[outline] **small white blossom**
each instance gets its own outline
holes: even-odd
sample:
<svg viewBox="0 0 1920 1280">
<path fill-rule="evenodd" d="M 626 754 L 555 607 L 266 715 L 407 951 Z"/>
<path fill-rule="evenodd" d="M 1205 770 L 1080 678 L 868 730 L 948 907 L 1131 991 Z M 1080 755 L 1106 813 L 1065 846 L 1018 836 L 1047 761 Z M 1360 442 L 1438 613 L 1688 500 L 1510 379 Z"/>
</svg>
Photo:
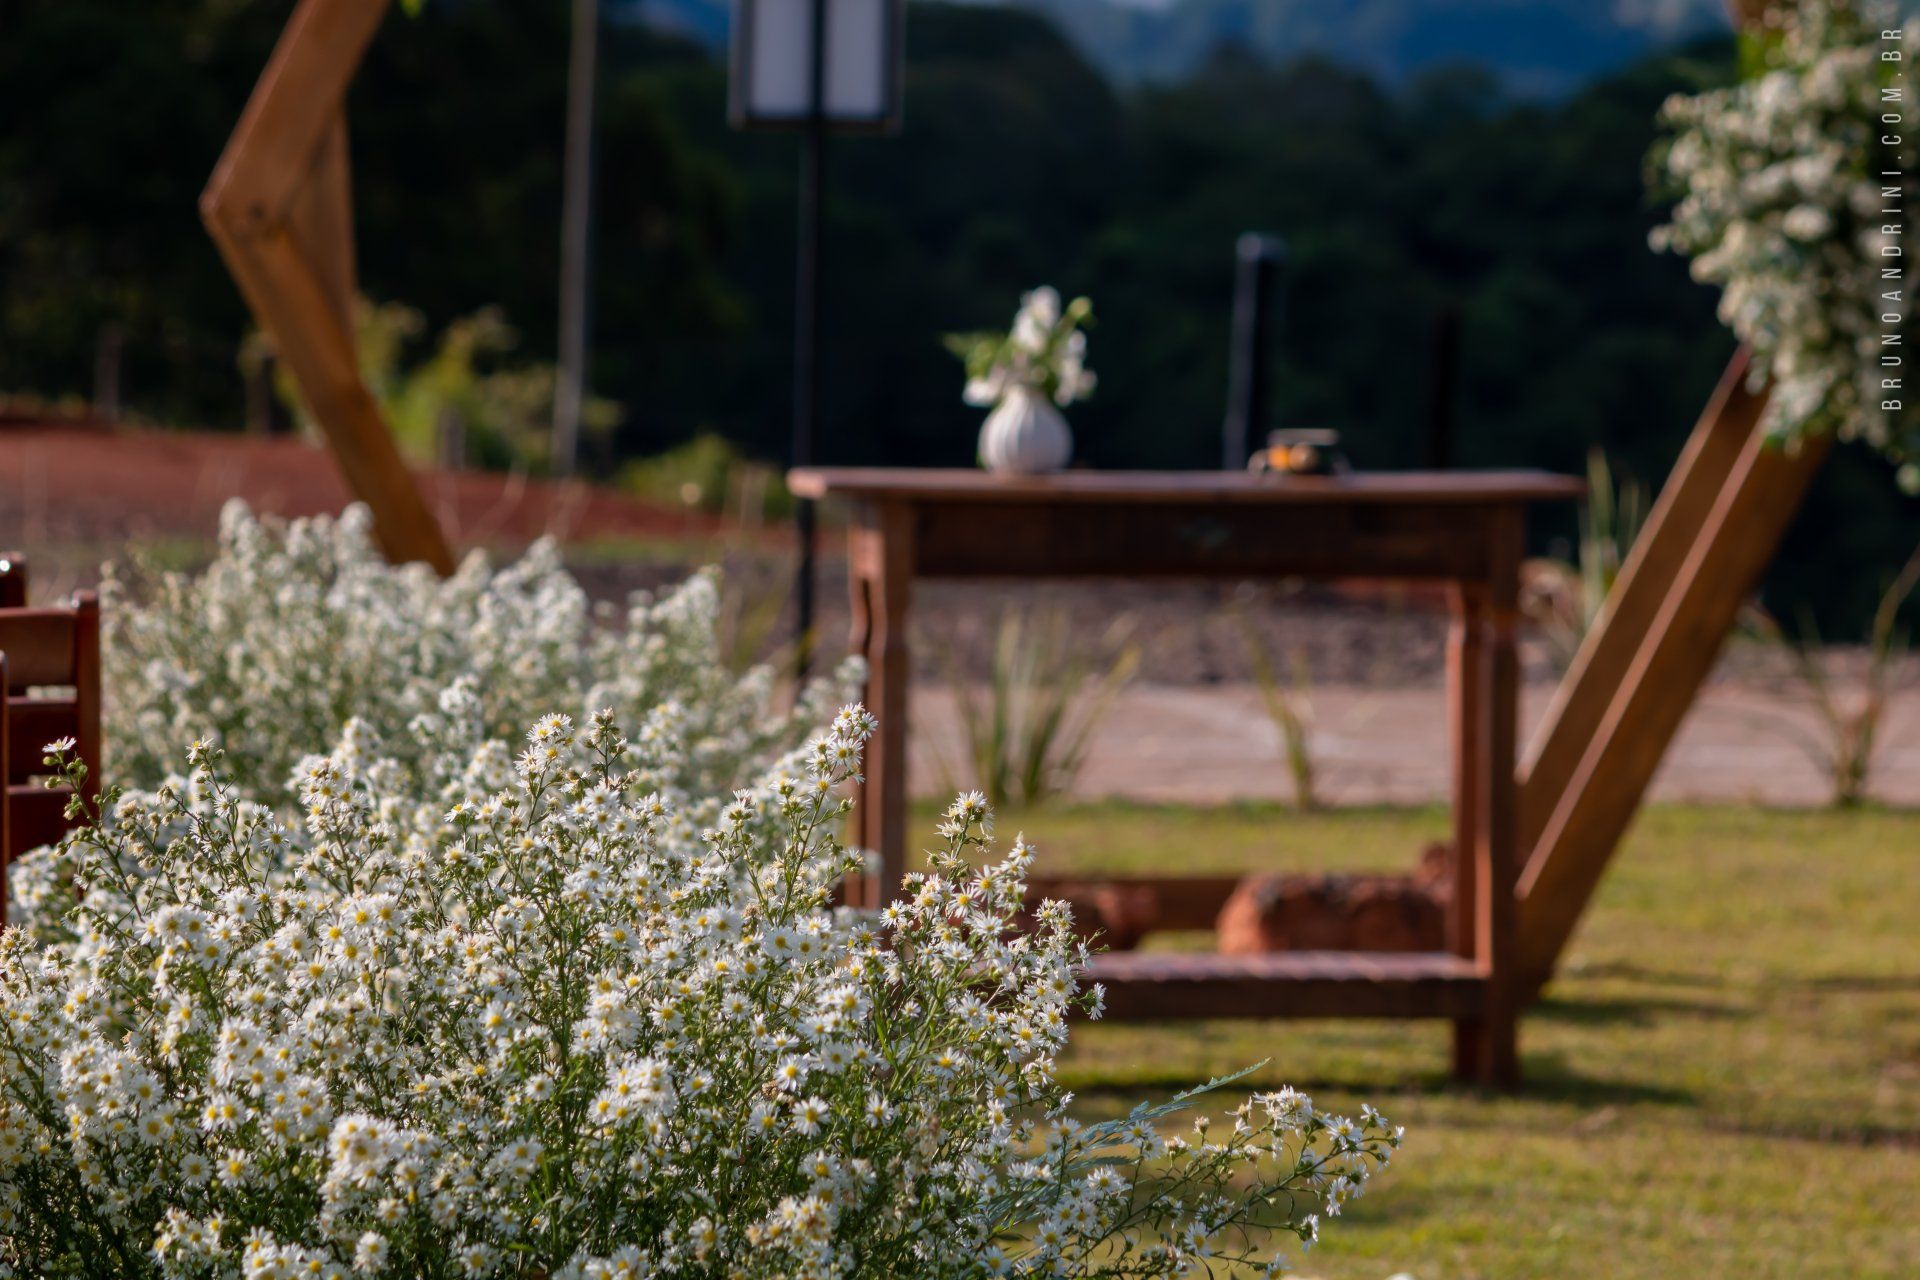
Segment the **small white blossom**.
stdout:
<svg viewBox="0 0 1920 1280">
<path fill-rule="evenodd" d="M 1882 91 L 1897 69 L 1880 58 L 1880 30 L 1897 25 L 1894 7 L 1880 0 L 1809 0 L 1773 8 L 1779 26 L 1764 45 L 1765 64 L 1755 76 L 1729 88 L 1667 100 L 1661 118 L 1672 130 L 1659 165 L 1682 191 L 1668 223 L 1652 231 L 1651 247 L 1690 254 L 1693 278 L 1722 287 L 1719 316 L 1754 351 L 1754 386 L 1772 386 L 1761 425 L 1774 439 L 1789 443 L 1813 433 L 1863 440 L 1895 462 L 1902 486 L 1920 490 L 1920 413 L 1914 396 L 1899 394 L 1898 369 L 1882 365 L 1884 339 L 1903 335 L 1908 315 L 1908 290 L 1882 268 L 1901 269 L 1904 257 L 1886 233 L 1907 200 L 1906 161 L 1884 138 Z"/>
</svg>

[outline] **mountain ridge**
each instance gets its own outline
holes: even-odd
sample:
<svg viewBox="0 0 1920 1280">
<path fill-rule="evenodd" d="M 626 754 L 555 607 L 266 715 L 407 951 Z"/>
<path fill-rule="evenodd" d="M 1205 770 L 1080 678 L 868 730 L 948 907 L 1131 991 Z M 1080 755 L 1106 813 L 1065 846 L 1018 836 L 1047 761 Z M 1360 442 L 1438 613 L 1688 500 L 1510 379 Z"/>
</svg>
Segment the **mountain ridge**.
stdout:
<svg viewBox="0 0 1920 1280">
<path fill-rule="evenodd" d="M 1720 0 L 1374 0 L 958 0 L 962 3 L 1027 9 L 1045 15 L 1109 79 L 1125 85 L 1183 80 L 1202 68 L 1224 48 L 1274 64 L 1312 54 L 1358 68 L 1394 87 L 1436 67 L 1466 65 L 1484 67 L 1505 91 L 1520 97 L 1557 97 L 1662 45 L 1727 27 Z M 713 48 L 724 48 L 730 19 L 730 0 L 615 0 L 614 17 L 670 30 Z"/>
</svg>

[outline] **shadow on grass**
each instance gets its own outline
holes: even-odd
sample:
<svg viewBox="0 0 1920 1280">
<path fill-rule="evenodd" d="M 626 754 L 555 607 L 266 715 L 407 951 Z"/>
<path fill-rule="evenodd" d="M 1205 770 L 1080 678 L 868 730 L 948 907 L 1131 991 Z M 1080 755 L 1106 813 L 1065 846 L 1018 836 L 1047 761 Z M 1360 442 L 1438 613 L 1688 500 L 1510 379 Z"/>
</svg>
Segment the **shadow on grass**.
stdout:
<svg viewBox="0 0 1920 1280">
<path fill-rule="evenodd" d="M 1562 971 L 1555 979 L 1556 984 L 1605 980 L 1628 981 L 1654 986 L 1718 989 L 1733 985 L 1726 976 L 1717 973 L 1654 968 L 1626 961 L 1582 963 L 1578 967 Z"/>
<path fill-rule="evenodd" d="M 1596 1077 L 1576 1070 L 1562 1053 L 1527 1053 L 1523 1041 L 1522 1061 L 1523 1085 L 1514 1096 L 1524 1100 L 1559 1103 L 1589 1108 L 1647 1105 L 1675 1107 L 1695 1107 L 1703 1105 L 1701 1094 L 1689 1088 L 1613 1077 Z"/>
<path fill-rule="evenodd" d="M 1803 992 L 1848 994 L 1909 993 L 1920 991 L 1920 973 L 1910 974 L 1834 974 L 1796 979 L 1790 977 L 1770 978 L 1760 985 L 1761 990 L 1779 990 Z"/>
<path fill-rule="evenodd" d="M 1658 987 L 1684 987 L 1714 990 L 1736 990 L 1763 994 L 1770 991 L 1801 991 L 1857 993 L 1901 993 L 1920 990 L 1920 973 L 1838 973 L 1800 977 L 1777 973 L 1741 983 L 1717 973 L 1652 968 L 1628 962 L 1617 961 L 1582 965 L 1577 971 L 1562 975 L 1559 982 L 1626 981 Z M 1699 1011 L 1712 1016 L 1713 1006 L 1675 1002 L 1671 1007 L 1680 1011 Z M 1533 1007 L 1538 1011 L 1560 1002 L 1561 998 L 1549 995 Z"/>
<path fill-rule="evenodd" d="M 1754 1017 L 1754 1010 L 1728 1005 L 1668 998 L 1630 998 L 1599 999 L 1550 996 L 1529 1007 L 1524 1017 L 1581 1026 L 1647 1026 L 1661 1016 L 1679 1016 L 1713 1021 L 1740 1020 Z"/>
<path fill-rule="evenodd" d="M 1508 1094 L 1459 1081 L 1444 1071 L 1421 1070 L 1399 1075 L 1303 1070 L 1303 1063 L 1291 1064 L 1285 1082 L 1306 1092 L 1378 1097 L 1388 1095 L 1498 1099 L 1573 1105 L 1584 1108 L 1639 1106 L 1691 1107 L 1702 1104 L 1699 1095 L 1690 1089 L 1638 1081 L 1584 1075 L 1571 1067 L 1561 1054 L 1527 1053 L 1522 1049 L 1522 1087 Z M 1176 1065 L 1164 1069 L 1144 1067 L 1129 1071 L 1124 1084 L 1080 1078 L 1067 1080 L 1082 1100 L 1135 1101 L 1142 1097 L 1176 1093 L 1194 1085 L 1193 1073 Z M 1264 1072 L 1235 1088 L 1243 1091 L 1276 1086 Z M 1079 1074 L 1062 1070 L 1063 1079 Z"/>
<path fill-rule="evenodd" d="M 1920 1129 L 1873 1123 L 1850 1125 L 1818 1125 L 1798 1126 L 1786 1124 L 1751 1123 L 1735 1122 L 1726 1131 L 1744 1136 L 1776 1141 L 1802 1142 L 1828 1146 L 1920 1152 Z"/>
</svg>

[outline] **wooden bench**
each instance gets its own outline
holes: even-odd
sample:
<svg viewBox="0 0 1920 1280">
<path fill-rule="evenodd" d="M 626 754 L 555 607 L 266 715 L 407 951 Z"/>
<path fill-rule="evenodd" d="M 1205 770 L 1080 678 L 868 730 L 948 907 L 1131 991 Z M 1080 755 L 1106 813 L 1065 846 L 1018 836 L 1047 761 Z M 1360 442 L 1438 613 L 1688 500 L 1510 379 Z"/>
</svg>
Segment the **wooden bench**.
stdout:
<svg viewBox="0 0 1920 1280">
<path fill-rule="evenodd" d="M 98 795 L 101 752 L 100 640 L 98 600 L 92 593 L 79 593 L 68 607 L 30 607 L 25 604 L 26 569 L 17 556 L 0 556 L 0 712 L 0 870 L 27 851 L 56 841 L 75 824 L 64 815 L 71 790 L 46 785 L 45 744 L 67 737 L 75 741 L 75 755 L 88 766 L 82 796 L 91 803 Z M 6 922 L 6 892 L 0 879 L 0 926 Z"/>
</svg>

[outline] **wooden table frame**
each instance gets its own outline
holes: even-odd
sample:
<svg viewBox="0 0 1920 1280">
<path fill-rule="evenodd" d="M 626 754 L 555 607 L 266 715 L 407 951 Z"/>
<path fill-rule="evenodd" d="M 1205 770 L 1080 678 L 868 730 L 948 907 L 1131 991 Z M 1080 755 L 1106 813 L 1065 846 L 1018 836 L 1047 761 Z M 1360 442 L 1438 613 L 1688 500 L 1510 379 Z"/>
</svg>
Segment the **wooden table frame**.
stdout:
<svg viewBox="0 0 1920 1280">
<path fill-rule="evenodd" d="M 1107 956 L 1111 1011 L 1119 1016 L 1428 1015 L 1455 1019 L 1455 1070 L 1485 1083 L 1508 1084 L 1516 1078 L 1514 993 L 1508 980 L 1519 847 L 1515 773 L 1518 678 L 1515 629 L 1527 504 L 1575 497 L 1583 490 L 1573 480 L 1534 472 L 1394 473 L 1335 478 L 1270 477 L 1236 473 L 1093 473 L 1009 479 L 968 471 L 802 468 L 788 478 L 798 496 L 845 499 L 851 506 L 848 545 L 854 648 L 868 659 L 867 705 L 880 721 L 856 804 L 856 839 L 879 854 L 881 888 L 897 885 L 905 869 L 910 599 L 916 577 L 1374 578 L 1444 582 L 1453 606 L 1448 649 L 1455 848 L 1455 906 L 1448 928 L 1453 963 L 1416 973 L 1393 957 L 1302 960 L 1308 954 L 1221 958 L 1200 971 L 1168 975 L 1160 955 Z"/>
</svg>

